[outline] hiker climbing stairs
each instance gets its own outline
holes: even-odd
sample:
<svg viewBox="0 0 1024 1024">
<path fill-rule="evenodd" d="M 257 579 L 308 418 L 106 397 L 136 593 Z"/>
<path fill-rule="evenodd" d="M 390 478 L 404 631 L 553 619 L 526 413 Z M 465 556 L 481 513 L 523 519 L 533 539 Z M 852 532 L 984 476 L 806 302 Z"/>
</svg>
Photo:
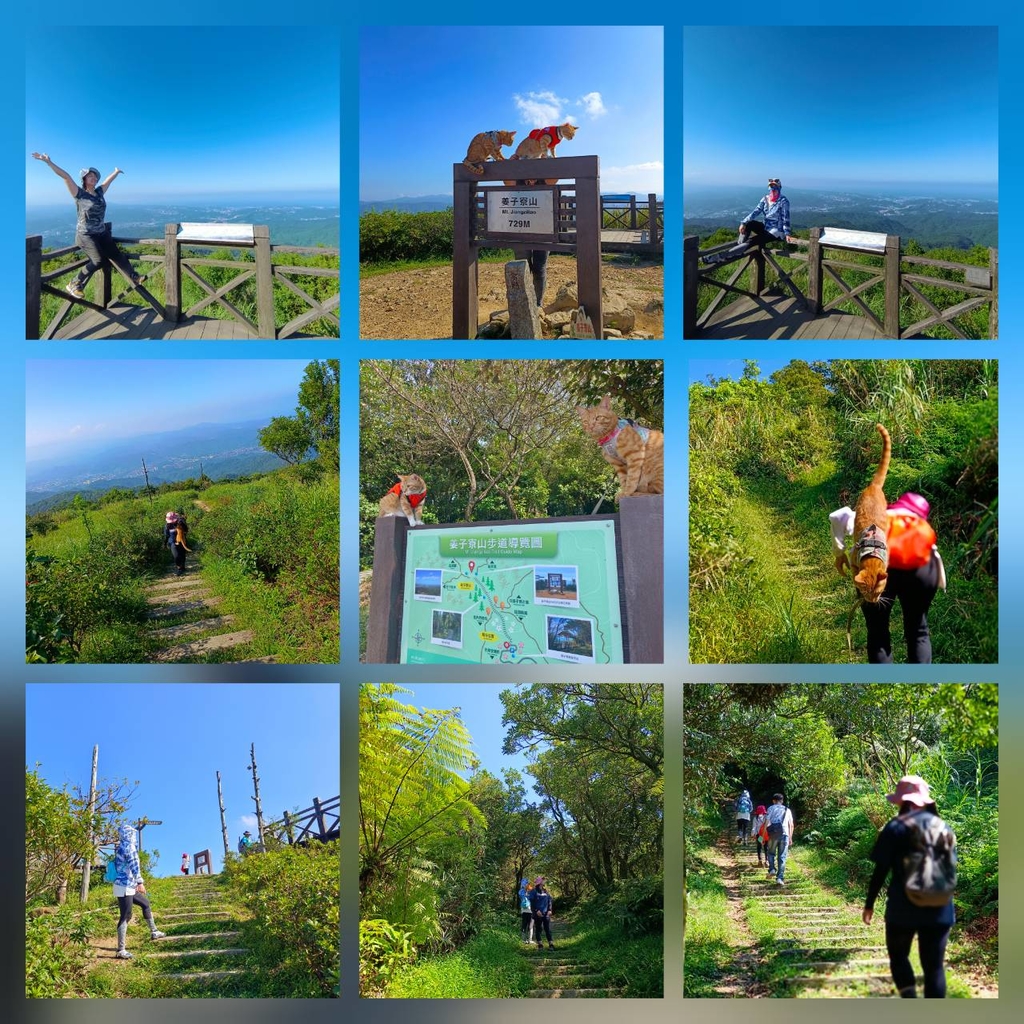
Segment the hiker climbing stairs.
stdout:
<svg viewBox="0 0 1024 1024">
<path fill-rule="evenodd" d="M 240 943 L 241 932 L 235 911 L 226 906 L 217 875 L 197 875 L 176 880 L 171 898 L 163 907 L 154 909 L 158 924 L 165 935 L 146 946 L 139 955 L 158 983 L 165 980 L 181 984 L 217 982 L 232 978 L 235 985 L 244 983 L 248 971 L 244 961 L 249 950 Z"/>
<path fill-rule="evenodd" d="M 151 660 L 157 662 L 205 661 L 212 655 L 249 644 L 255 639 L 251 629 L 239 629 L 236 616 L 218 612 L 222 599 L 211 591 L 199 569 L 180 576 L 169 574 L 147 587 L 145 593 L 151 609 L 148 615 L 150 625 L 147 634 L 154 646 Z M 273 656 L 267 656 L 248 660 L 268 662 L 275 660 Z"/>
<path fill-rule="evenodd" d="M 534 975 L 533 988 L 525 994 L 530 998 L 614 998 L 623 994 L 619 987 L 610 987 L 602 983 L 603 975 L 592 968 L 583 956 L 574 953 L 570 926 L 564 921 L 557 919 L 552 922 L 552 935 L 555 948 L 538 949 L 532 944 L 524 945 L 522 955 L 530 960 Z"/>
</svg>

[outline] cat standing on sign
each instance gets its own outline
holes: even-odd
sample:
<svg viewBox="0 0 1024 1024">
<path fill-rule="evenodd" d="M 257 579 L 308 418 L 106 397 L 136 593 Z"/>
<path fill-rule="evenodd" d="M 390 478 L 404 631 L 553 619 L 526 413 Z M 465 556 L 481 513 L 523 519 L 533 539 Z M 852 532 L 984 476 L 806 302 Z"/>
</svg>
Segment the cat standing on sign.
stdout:
<svg viewBox="0 0 1024 1024">
<path fill-rule="evenodd" d="M 423 524 L 421 507 L 427 492 L 427 487 L 422 477 L 417 474 L 399 475 L 398 482 L 380 500 L 378 517 L 404 516 L 411 527 Z"/>
<path fill-rule="evenodd" d="M 663 453 L 664 437 L 661 431 L 643 426 L 632 420 L 621 418 L 612 410 L 610 396 L 606 395 L 596 407 L 576 407 L 585 432 L 601 446 L 604 458 L 615 469 L 619 479 L 619 490 L 615 500 L 641 494 L 664 494 Z"/>
</svg>

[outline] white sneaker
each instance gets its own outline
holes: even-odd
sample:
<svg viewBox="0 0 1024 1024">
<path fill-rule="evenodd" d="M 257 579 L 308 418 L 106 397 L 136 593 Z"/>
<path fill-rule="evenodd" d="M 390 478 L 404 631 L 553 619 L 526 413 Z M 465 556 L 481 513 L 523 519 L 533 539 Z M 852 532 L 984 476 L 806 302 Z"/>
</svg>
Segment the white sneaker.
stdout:
<svg viewBox="0 0 1024 1024">
<path fill-rule="evenodd" d="M 78 286 L 74 280 L 72 280 L 65 286 L 65 290 L 72 296 L 77 299 L 84 299 L 85 297 L 84 291 Z"/>
<path fill-rule="evenodd" d="M 150 933 L 151 939 L 160 939 L 166 937 L 166 933 L 156 930 Z"/>
<path fill-rule="evenodd" d="M 776 878 L 776 884 L 782 886 L 786 885 L 785 884 L 784 880 L 780 878 Z"/>
<path fill-rule="evenodd" d="M 126 949 L 118 949 L 115 954 L 115 958 L 122 959 L 133 959 L 133 954 Z"/>
</svg>

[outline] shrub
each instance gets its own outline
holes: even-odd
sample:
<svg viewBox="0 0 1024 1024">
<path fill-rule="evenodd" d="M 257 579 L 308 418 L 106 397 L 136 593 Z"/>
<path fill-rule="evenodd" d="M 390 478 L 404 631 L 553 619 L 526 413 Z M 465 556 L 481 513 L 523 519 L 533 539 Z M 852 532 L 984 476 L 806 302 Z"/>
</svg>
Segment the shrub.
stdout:
<svg viewBox="0 0 1024 1024">
<path fill-rule="evenodd" d="M 28 909 L 26 913 L 26 998 L 57 998 L 81 994 L 91 957 L 88 940 L 91 933 L 90 916 L 76 914 L 69 904 L 56 908 Z"/>
<path fill-rule="evenodd" d="M 359 994 L 364 997 L 383 994 L 398 971 L 403 967 L 412 963 L 416 956 L 416 949 L 412 942 L 412 935 L 382 919 L 360 921 L 359 958 Z"/>
</svg>

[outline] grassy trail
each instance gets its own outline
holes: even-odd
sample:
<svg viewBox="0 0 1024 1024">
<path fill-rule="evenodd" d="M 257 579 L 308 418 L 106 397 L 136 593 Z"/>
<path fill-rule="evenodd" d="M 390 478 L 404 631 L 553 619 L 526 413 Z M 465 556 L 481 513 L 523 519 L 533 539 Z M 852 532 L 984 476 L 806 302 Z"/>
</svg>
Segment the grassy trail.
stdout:
<svg viewBox="0 0 1024 1024">
<path fill-rule="evenodd" d="M 591 963 L 585 952 L 579 948 L 579 943 L 573 939 L 571 925 L 556 919 L 551 925 L 555 948 L 542 949 L 529 945 L 524 945 L 522 956 L 528 959 L 533 972 L 533 986 L 523 994 L 530 998 L 613 998 L 623 995 L 620 988 L 605 984 L 602 972 Z"/>
<path fill-rule="evenodd" d="M 844 998 L 870 996 L 895 998 L 884 940 L 884 902 L 876 906 L 876 917 L 870 928 L 861 922 L 861 906 L 822 884 L 809 852 L 798 845 L 788 854 L 784 885 L 778 885 L 758 863 L 754 844 L 739 846 L 724 832 L 713 847 L 702 851 L 702 856 L 720 870 L 717 885 L 725 899 L 717 904 L 699 902 L 689 914 L 687 964 L 690 960 L 690 934 L 705 935 L 708 926 L 701 916 L 712 910 L 729 916 L 731 940 L 712 962 L 695 941 L 694 959 L 702 969 L 699 977 L 687 985 L 687 995 L 707 997 Z M 954 966 L 961 951 L 955 929 L 947 965 L 948 997 L 986 997 L 996 994 L 992 979 L 960 972 Z M 920 983 L 921 969 L 915 946 L 911 960 Z M 716 965 L 707 971 L 709 961 Z"/>
<path fill-rule="evenodd" d="M 744 493 L 737 498 L 732 512 L 737 535 L 745 538 L 746 567 L 732 574 L 721 590 L 695 592 L 691 598 L 691 660 L 698 663 L 839 663 L 864 660 L 857 650 L 858 626 L 863 640 L 863 621 L 854 618 L 854 657 L 848 653 L 845 627 L 855 592 L 848 578 L 840 578 L 835 571 L 824 498 L 817 495 L 817 488 L 756 486 L 746 483 Z"/>
</svg>

